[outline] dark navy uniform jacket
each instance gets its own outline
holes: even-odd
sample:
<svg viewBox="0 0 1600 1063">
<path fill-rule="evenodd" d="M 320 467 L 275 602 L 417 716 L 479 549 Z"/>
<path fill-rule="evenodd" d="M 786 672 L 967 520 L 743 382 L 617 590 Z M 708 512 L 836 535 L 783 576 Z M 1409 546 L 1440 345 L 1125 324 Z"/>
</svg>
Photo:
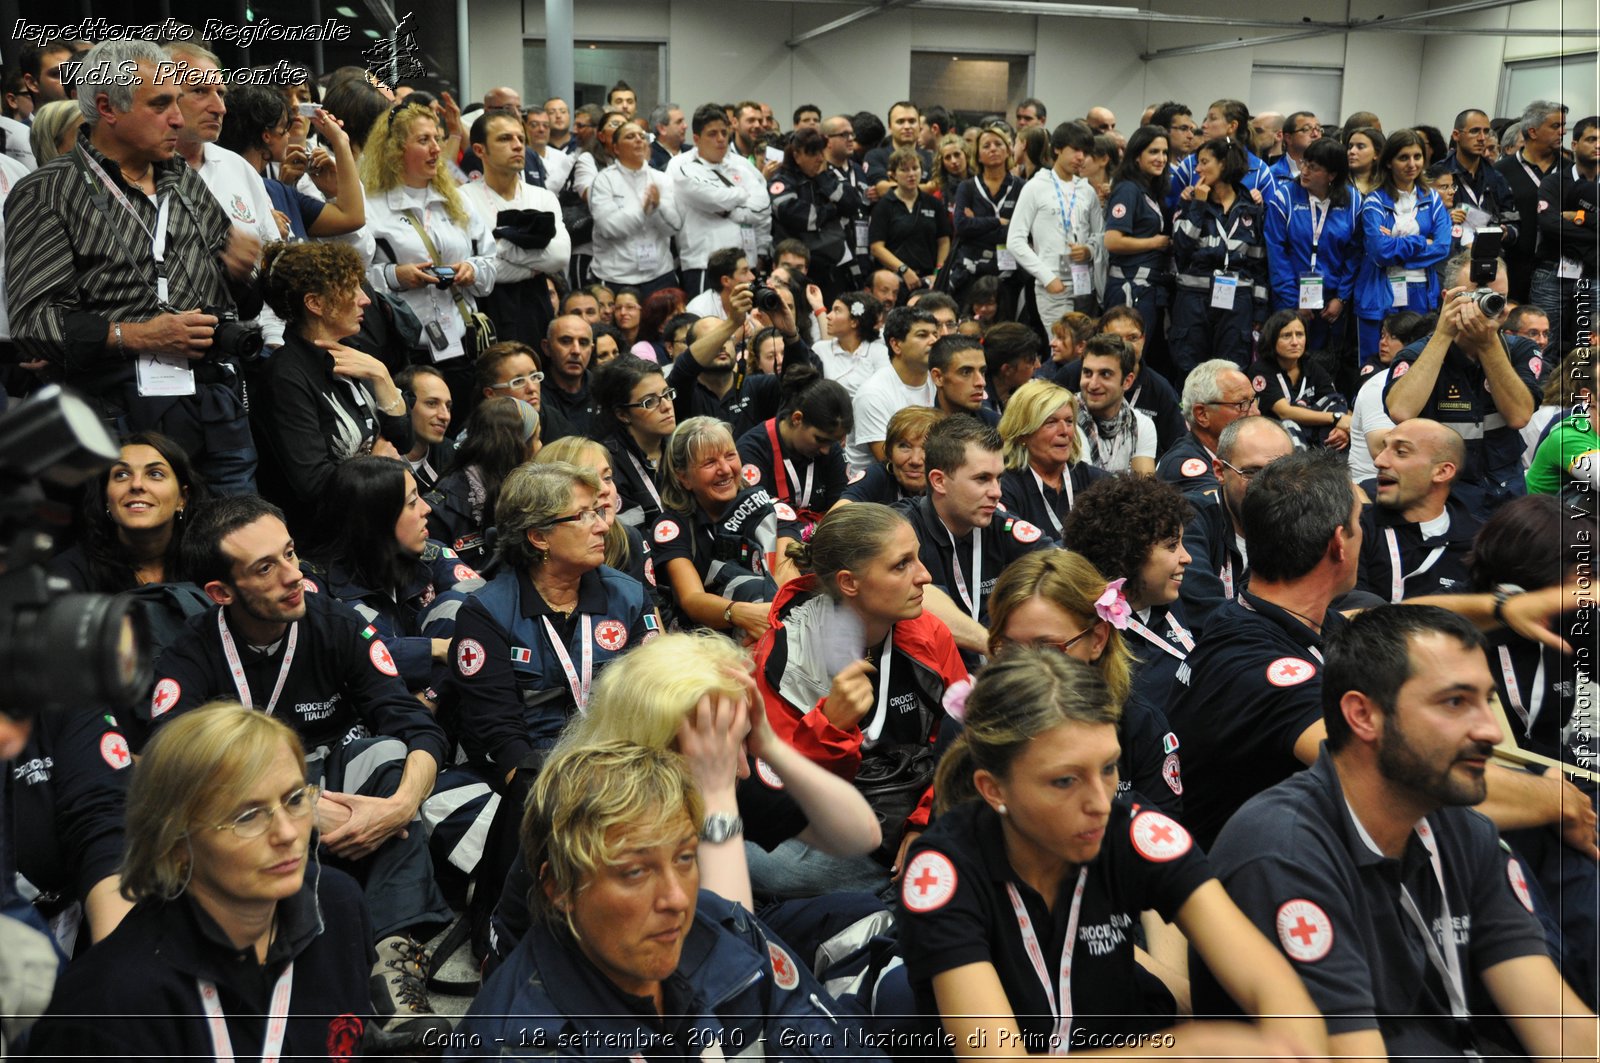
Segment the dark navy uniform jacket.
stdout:
<svg viewBox="0 0 1600 1063">
<path fill-rule="evenodd" d="M 662 510 L 656 476 L 657 472 L 626 431 L 620 431 L 607 437 L 604 442 L 610 455 L 614 484 L 620 497 L 620 510 L 618 517 L 623 523 L 648 530 Z"/>
<path fill-rule="evenodd" d="M 1014 560 L 1032 551 L 1059 546 L 1059 542 L 1025 519 L 1008 512 L 996 511 L 988 527 L 970 531 L 952 542 L 951 534 L 934 510 L 931 498 L 924 496 L 902 503 L 896 507 L 910 522 L 919 539 L 919 559 L 928 570 L 932 581 L 970 615 L 969 601 L 977 606 L 977 622 L 987 624 L 987 600 L 1001 572 Z M 972 571 L 973 535 L 979 536 L 980 573 Z"/>
<path fill-rule="evenodd" d="M 1570 657 L 1502 629 L 1489 635 L 1488 661 L 1511 732 L 1507 737 L 1524 749 L 1592 770 L 1596 769 L 1597 740 L 1593 687 L 1582 688 Z M 1586 621 L 1569 619 L 1570 630 L 1562 633 L 1576 646 L 1589 637 Z M 1593 785 L 1586 782 L 1580 785 L 1592 793 Z"/>
<path fill-rule="evenodd" d="M 1146 239 L 1170 231 L 1169 211 L 1164 212 L 1139 182 L 1119 179 L 1113 186 L 1106 206 L 1105 225 L 1107 231 L 1116 231 L 1133 238 Z M 1111 264 L 1128 274 L 1143 267 L 1160 271 L 1166 264 L 1167 252 L 1162 250 L 1149 250 L 1125 254 L 1113 254 L 1109 256 Z"/>
<path fill-rule="evenodd" d="M 1501 851 L 1495 826 L 1477 811 L 1464 807 L 1442 807 L 1420 820 L 1399 860 L 1381 855 L 1352 815 L 1330 754 L 1324 749 L 1317 763 L 1250 801 L 1234 817 L 1210 851 L 1214 868 L 1236 904 L 1287 957 L 1334 1035 L 1378 1029 L 1391 1058 L 1460 1058 L 1472 1035 L 1453 1019 L 1442 978 L 1428 958 L 1421 933 L 1399 902 L 1402 886 L 1411 896 L 1438 947 L 1457 949 L 1470 1007 L 1483 998 L 1478 976 L 1487 968 L 1517 957 L 1545 954 L 1545 943 L 1525 885 L 1531 873 Z M 1232 1014 L 1238 1011 L 1202 963 L 1192 962 L 1195 1013 Z M 1428 855 L 1428 844 L 1437 846 L 1453 926 L 1445 932 L 1440 888 Z"/>
<path fill-rule="evenodd" d="M 1157 464 L 1156 476 L 1160 481 L 1176 485 L 1187 499 L 1198 506 L 1206 493 L 1220 490 L 1220 485 L 1214 474 L 1212 461 L 1215 456 L 1191 432 L 1179 438 L 1161 457 Z"/>
<path fill-rule="evenodd" d="M 1191 558 L 1181 585 L 1180 596 L 1191 629 L 1197 638 L 1204 632 L 1211 617 L 1222 604 L 1232 600 L 1248 586 L 1249 570 L 1220 491 L 1193 498 L 1195 512 L 1185 528 L 1183 543 Z"/>
<path fill-rule="evenodd" d="M 752 427 L 737 439 L 737 448 L 744 466 L 741 475 L 748 486 L 765 486 L 775 501 L 785 503 L 798 512 L 824 513 L 842 496 L 847 480 L 847 471 L 842 447 L 833 447 L 830 453 L 811 460 L 796 452 L 774 456 L 772 442 L 775 437 L 781 450 L 783 442 L 772 419 Z M 809 494 L 804 492 L 809 475 L 811 484 Z"/>
<path fill-rule="evenodd" d="M 671 597 L 674 592 L 666 568 L 675 557 L 691 559 L 706 591 L 740 602 L 772 601 L 778 588 L 770 573 L 771 556 L 776 548 L 780 520 L 794 520 L 795 510 L 774 501 L 765 487 L 744 488 L 717 518 L 711 517 L 696 503 L 691 516 L 669 510 L 656 519 L 650 533 L 655 568 L 663 577 L 658 584 Z"/>
<path fill-rule="evenodd" d="M 1185 611 L 1181 598 L 1165 606 L 1151 606 L 1143 616 L 1135 612 L 1130 618 L 1130 626 L 1123 631 L 1123 637 L 1136 662 L 1133 671 L 1133 691 L 1164 712 L 1178 692 L 1180 675 L 1195 644 L 1194 635 L 1185 620 Z"/>
<path fill-rule="evenodd" d="M 1403 521 L 1399 512 L 1370 502 L 1363 507 L 1361 518 L 1363 536 L 1356 589 L 1373 593 L 1392 603 L 1408 598 L 1445 593 L 1462 593 L 1470 584 L 1466 562 L 1473 540 L 1482 524 L 1457 497 L 1449 498 L 1444 509 L 1450 525 L 1439 537 L 1424 538 L 1420 524 Z M 1396 585 L 1393 558 L 1398 553 L 1402 579 Z M 1376 492 L 1368 487 L 1369 498 Z"/>
<path fill-rule="evenodd" d="M 554 628 L 581 687 L 585 650 L 592 660 L 591 681 L 628 647 L 641 644 L 658 626 L 640 582 L 605 565 L 580 577 L 577 607 L 567 617 L 550 609 L 525 571 L 506 569 L 473 595 L 458 617 L 450 653 L 452 685 L 460 715 L 460 740 L 469 761 L 478 766 L 494 765 L 502 773 L 519 766 L 529 753 L 552 746 L 570 717 L 578 710 L 577 696 L 545 622 Z"/>
<path fill-rule="evenodd" d="M 1028 467 L 1004 470 L 1001 477 L 1001 502 L 1004 512 L 996 511 L 996 521 L 1007 515 L 1024 520 L 1053 538 L 1060 539 L 1062 526 L 1077 497 L 1095 482 L 1112 475 L 1086 461 L 1070 462 L 1064 471 L 1063 491 L 1058 492 L 1041 482 Z"/>
<path fill-rule="evenodd" d="M 847 484 L 841 496 L 852 502 L 873 502 L 893 506 L 906 499 L 918 497 L 906 493 L 886 462 L 876 464 L 847 475 Z"/>
<path fill-rule="evenodd" d="M 883 1058 L 864 1038 L 861 1023 L 843 1010 L 812 975 L 809 965 L 740 906 L 701 889 L 677 968 L 662 981 L 664 1020 L 651 1001 L 622 991 L 587 958 L 566 929 L 538 921 L 503 966 L 494 971 L 456 1029 L 448 1059 L 542 1059 L 554 1056 L 623 1060 L 733 1059 L 764 1051 L 767 1058 Z"/>
<path fill-rule="evenodd" d="M 1322 635 L 1285 610 L 1247 592 L 1216 610 L 1188 660 L 1189 673 L 1168 715 L 1186 753 L 1185 822 L 1207 849 L 1230 816 L 1248 799 L 1302 769 L 1293 748 L 1300 735 L 1323 718 L 1321 699 L 1322 639 L 1346 623 L 1336 611 L 1326 612 Z"/>
<path fill-rule="evenodd" d="M 429 538 L 448 546 L 467 564 L 475 569 L 484 568 L 492 557 L 487 533 L 493 524 L 492 508 L 487 505 L 475 519 L 470 499 L 470 488 L 465 469 L 458 469 L 447 474 L 423 495 L 430 508 L 427 519 Z"/>
<path fill-rule="evenodd" d="M 295 654 L 274 713 L 300 735 L 308 754 L 322 747 L 331 751 L 360 738 L 383 734 L 401 740 L 409 751 L 428 751 L 442 767 L 446 762 L 446 738 L 432 714 L 406 689 L 390 651 L 375 629 L 347 606 L 310 587 L 305 592 L 306 615 L 298 624 Z M 137 750 L 156 726 L 213 699 L 239 697 L 218 630 L 219 606 L 190 620 L 187 637 L 176 641 L 155 664 L 156 685 L 150 703 L 139 706 L 129 721 L 128 733 Z M 254 706 L 264 710 L 273 693 L 287 649 L 287 636 L 266 653 L 258 653 L 232 632 Z"/>
</svg>

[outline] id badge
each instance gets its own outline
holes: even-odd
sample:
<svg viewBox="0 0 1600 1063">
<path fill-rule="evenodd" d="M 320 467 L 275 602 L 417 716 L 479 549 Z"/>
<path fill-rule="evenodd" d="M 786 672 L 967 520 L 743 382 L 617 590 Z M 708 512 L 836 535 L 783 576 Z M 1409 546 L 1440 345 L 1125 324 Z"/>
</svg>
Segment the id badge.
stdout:
<svg viewBox="0 0 1600 1063">
<path fill-rule="evenodd" d="M 1406 308 L 1408 304 L 1407 280 L 1405 271 L 1399 270 L 1390 270 L 1387 276 L 1392 295 L 1392 306 L 1396 309 Z"/>
<path fill-rule="evenodd" d="M 1556 274 L 1558 278 L 1576 280 L 1581 278 L 1581 265 L 1578 261 L 1561 256 L 1558 261 Z"/>
<path fill-rule="evenodd" d="M 1091 267 L 1087 263 L 1071 263 L 1072 293 L 1074 297 L 1085 297 L 1093 294 L 1093 283 Z"/>
<path fill-rule="evenodd" d="M 138 396 L 143 397 L 193 396 L 196 392 L 195 374 L 187 358 L 180 355 L 151 354 L 138 356 L 136 360 L 136 384 Z"/>
<path fill-rule="evenodd" d="M 1319 274 L 1304 274 L 1299 277 L 1298 292 L 1298 309 L 1319 310 L 1324 308 L 1324 280 Z"/>
<path fill-rule="evenodd" d="M 660 257 L 658 245 L 653 239 L 638 239 L 631 244 L 631 250 L 640 270 L 644 271 L 653 275 L 660 271 Z"/>
<path fill-rule="evenodd" d="M 1298 307 L 1304 311 L 1319 311 L 1323 308 L 1322 293 L 1322 274 L 1301 274 L 1301 282 L 1298 287 L 1301 292 L 1301 300 Z"/>
<path fill-rule="evenodd" d="M 758 256 L 758 248 L 756 234 L 754 228 L 748 225 L 740 225 L 740 243 L 748 261 L 754 262 Z"/>
<path fill-rule="evenodd" d="M 1003 245 L 998 245 L 996 249 L 996 260 L 998 268 L 1001 272 L 1011 272 L 1017 270 L 1017 263 L 1013 254 Z"/>
<path fill-rule="evenodd" d="M 1220 271 L 1216 271 L 1213 275 L 1210 304 L 1212 308 L 1230 310 L 1234 307 L 1238 288 L 1238 275 Z"/>
<path fill-rule="evenodd" d="M 854 223 L 855 241 L 858 252 L 866 254 L 869 246 L 869 220 L 858 220 Z"/>
</svg>

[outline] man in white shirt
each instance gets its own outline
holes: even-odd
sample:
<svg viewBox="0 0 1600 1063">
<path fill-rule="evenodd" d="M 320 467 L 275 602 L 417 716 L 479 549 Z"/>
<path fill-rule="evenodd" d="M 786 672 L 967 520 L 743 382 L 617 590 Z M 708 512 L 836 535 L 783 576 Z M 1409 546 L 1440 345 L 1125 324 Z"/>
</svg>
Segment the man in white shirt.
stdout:
<svg viewBox="0 0 1600 1063">
<path fill-rule="evenodd" d="M 711 253 L 724 248 L 739 247 L 748 261 L 754 261 L 771 244 L 771 211 L 766 183 L 755 167 L 729 149 L 729 123 L 720 106 L 710 103 L 695 110 L 691 125 L 695 148 L 679 153 L 665 168 L 683 215 L 683 230 L 678 239 L 683 289 L 693 296 L 711 286 L 705 274 Z"/>
<path fill-rule="evenodd" d="M 737 286 L 748 284 L 754 280 L 754 274 L 744 250 L 738 246 L 718 250 L 710 256 L 706 269 L 707 288 L 687 304 L 686 311 L 700 317 L 726 319 L 730 317 L 732 293 Z"/>
<path fill-rule="evenodd" d="M 1081 362 L 1080 395 L 1082 400 L 1077 417 L 1077 427 L 1083 438 L 1085 461 L 1109 473 L 1133 472 L 1142 475 L 1153 475 L 1155 470 L 1156 430 L 1153 419 L 1130 404 L 1124 396 L 1135 378 L 1137 359 L 1132 347 L 1120 336 L 1103 332 L 1089 339 Z"/>
<path fill-rule="evenodd" d="M 558 277 L 566 272 L 572 246 L 556 194 L 524 179 L 525 151 L 523 124 L 512 110 L 504 109 L 480 114 L 468 133 L 472 151 L 482 162 L 484 178 L 461 186 L 459 191 L 492 231 L 502 226 L 502 211 L 538 211 L 553 216 L 554 234 L 543 247 L 533 246 L 538 240 L 529 238 L 527 227 L 531 220 L 505 219 L 506 237 L 497 236 L 498 268 L 494 291 L 478 300 L 479 308 L 495 322 L 498 338 L 535 345 L 541 341 L 554 314 L 546 275 Z"/>
<path fill-rule="evenodd" d="M 549 112 L 542 107 L 526 111 L 523 116 L 527 155 L 524 165 L 524 177 L 528 177 L 530 171 L 542 172 L 543 178 L 539 183 L 549 191 L 559 193 L 574 165 L 574 156 L 550 145 L 551 129 L 551 118 Z"/>
<path fill-rule="evenodd" d="M 847 444 L 846 457 L 851 470 L 861 470 L 885 460 L 885 439 L 888 422 L 895 412 L 909 406 L 934 406 L 937 391 L 929 373 L 929 357 L 933 343 L 939 339 L 938 322 L 930 312 L 916 308 L 896 308 L 888 314 L 884 327 L 884 337 L 890 351 L 890 362 L 864 383 L 853 399 L 855 424 Z"/>
<path fill-rule="evenodd" d="M 1077 173 L 1093 144 L 1093 133 L 1080 121 L 1060 124 L 1051 136 L 1051 146 L 1056 152 L 1054 167 L 1035 174 L 1020 194 L 1008 231 L 1007 248 L 1020 267 L 1033 277 L 1040 320 L 1048 328 L 1075 307 L 1075 300 L 1094 296 L 1097 278 L 1103 278 L 1105 265 L 1103 241 L 1104 220 L 1097 192 Z"/>
</svg>

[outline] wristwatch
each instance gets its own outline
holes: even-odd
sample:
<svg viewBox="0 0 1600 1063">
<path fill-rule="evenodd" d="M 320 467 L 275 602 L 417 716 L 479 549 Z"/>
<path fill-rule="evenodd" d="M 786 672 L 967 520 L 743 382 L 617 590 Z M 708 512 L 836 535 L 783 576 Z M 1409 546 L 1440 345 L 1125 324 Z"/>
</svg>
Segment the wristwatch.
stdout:
<svg viewBox="0 0 1600 1063">
<path fill-rule="evenodd" d="M 742 818 L 738 815 L 725 813 L 710 813 L 705 816 L 704 823 L 700 832 L 700 840 L 713 844 L 725 842 L 734 837 L 742 834 L 743 828 Z"/>
<path fill-rule="evenodd" d="M 902 262 L 897 268 L 897 273 L 902 276 L 906 274 L 909 270 L 909 266 Z"/>
<path fill-rule="evenodd" d="M 1514 584 L 1504 583 L 1495 585 L 1493 593 L 1494 600 L 1493 613 L 1493 618 L 1501 627 L 1508 626 L 1503 613 L 1503 608 L 1507 600 L 1513 596 L 1525 593 L 1525 588 Z"/>
<path fill-rule="evenodd" d="M 722 617 L 725 624 L 733 624 L 733 616 L 734 602 L 730 600 L 723 612 Z"/>
</svg>

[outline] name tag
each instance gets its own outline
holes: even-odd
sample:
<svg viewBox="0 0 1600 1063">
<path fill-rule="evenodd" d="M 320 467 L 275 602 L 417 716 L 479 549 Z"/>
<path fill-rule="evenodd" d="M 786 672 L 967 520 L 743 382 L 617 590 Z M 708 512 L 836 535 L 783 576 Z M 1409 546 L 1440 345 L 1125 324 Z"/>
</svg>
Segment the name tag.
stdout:
<svg viewBox="0 0 1600 1063">
<path fill-rule="evenodd" d="M 1084 263 L 1071 263 L 1072 294 L 1076 297 L 1091 295 L 1093 291 L 1092 278 L 1092 272 L 1090 266 Z"/>
<path fill-rule="evenodd" d="M 1017 270 L 1017 263 L 1013 254 L 1002 244 L 996 247 L 996 259 L 998 267 L 1003 273 Z"/>
<path fill-rule="evenodd" d="M 935 212 L 930 209 L 922 209 L 920 212 L 923 217 L 931 218 L 935 217 Z"/>
<path fill-rule="evenodd" d="M 650 239 L 640 239 L 632 242 L 631 249 L 640 269 L 654 273 L 659 270 L 660 260 L 659 249 L 655 241 Z"/>
<path fill-rule="evenodd" d="M 1558 278 L 1575 280 L 1581 278 L 1581 265 L 1578 261 L 1564 257 L 1558 259 L 1557 274 Z"/>
<path fill-rule="evenodd" d="M 1299 277 L 1298 292 L 1298 309 L 1322 309 L 1324 305 L 1323 278 L 1316 274 L 1304 274 Z"/>
<path fill-rule="evenodd" d="M 1405 271 L 1391 268 L 1387 276 L 1392 295 L 1392 304 L 1395 309 L 1404 308 L 1408 305 L 1407 276 Z"/>
<path fill-rule="evenodd" d="M 196 394 L 195 375 L 188 359 L 180 355 L 154 355 L 139 355 L 136 361 L 136 379 L 137 393 L 142 397 L 189 396 Z"/>
<path fill-rule="evenodd" d="M 1239 277 L 1235 274 L 1218 271 L 1213 273 L 1210 304 L 1212 308 L 1228 310 L 1234 308 L 1238 287 Z"/>
</svg>

